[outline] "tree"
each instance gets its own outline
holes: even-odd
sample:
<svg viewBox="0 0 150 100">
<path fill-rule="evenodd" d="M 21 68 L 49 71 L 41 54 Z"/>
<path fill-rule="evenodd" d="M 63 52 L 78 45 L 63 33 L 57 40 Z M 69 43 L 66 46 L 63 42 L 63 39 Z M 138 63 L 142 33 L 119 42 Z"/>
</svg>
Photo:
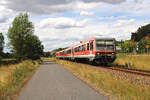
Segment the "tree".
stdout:
<svg viewBox="0 0 150 100">
<path fill-rule="evenodd" d="M 131 34 L 131 39 L 132 39 L 138 42 L 139 41 L 146 36 L 150 35 L 150 24 L 147 24 L 147 25 L 139 27 L 137 31 L 138 32 L 132 33 Z"/>
<path fill-rule="evenodd" d="M 26 41 L 25 42 L 24 49 L 25 47 L 24 52 L 26 58 L 35 59 L 39 59 L 42 54 L 43 56 L 43 50 L 44 48 L 42 44 L 41 43 L 41 42 L 37 36 L 30 34 L 28 34 L 25 38 Z"/>
<path fill-rule="evenodd" d="M 131 53 L 135 51 L 136 49 L 136 42 L 129 40 L 125 40 L 127 41 L 122 42 L 121 46 L 121 50 L 126 53 Z"/>
<path fill-rule="evenodd" d="M 130 47 L 131 53 L 132 51 L 135 55 L 136 53 L 136 47 L 137 49 L 136 41 L 132 40 L 130 40 Z"/>
<path fill-rule="evenodd" d="M 16 58 L 19 60 L 23 59 L 28 58 L 32 59 L 32 58 L 34 55 L 39 55 L 40 56 L 43 51 L 43 47 L 40 40 L 39 41 L 38 37 L 33 34 L 34 32 L 34 27 L 32 23 L 32 22 L 29 21 L 28 14 L 26 13 L 22 13 L 16 17 L 13 22 L 11 27 L 9 28 L 8 32 L 8 36 L 10 43 L 10 44 L 12 47 L 13 52 Z M 32 56 L 30 56 L 31 54 L 35 54 L 31 57 Z M 39 50 L 34 50 L 37 49 Z M 37 58 L 39 58 L 38 56 Z M 35 59 L 34 57 L 33 60 L 34 59 Z M 42 48 L 39 48 L 40 47 Z M 33 49 L 34 48 L 36 49 Z"/>
<path fill-rule="evenodd" d="M 1 59 L 3 54 L 4 42 L 4 37 L 2 33 L 0 33 L 0 61 Z"/>
<path fill-rule="evenodd" d="M 146 51 L 145 47 L 146 45 L 146 41 L 143 37 L 138 43 L 138 52 L 141 53 L 145 53 Z"/>
<path fill-rule="evenodd" d="M 150 48 L 150 37 L 149 36 L 145 36 L 145 37 L 141 39 L 138 43 L 138 48 L 140 53 L 148 53 Z"/>
<path fill-rule="evenodd" d="M 148 54 L 150 47 L 150 36 L 149 35 L 144 37 L 146 42 L 146 46 L 145 47 Z"/>
</svg>

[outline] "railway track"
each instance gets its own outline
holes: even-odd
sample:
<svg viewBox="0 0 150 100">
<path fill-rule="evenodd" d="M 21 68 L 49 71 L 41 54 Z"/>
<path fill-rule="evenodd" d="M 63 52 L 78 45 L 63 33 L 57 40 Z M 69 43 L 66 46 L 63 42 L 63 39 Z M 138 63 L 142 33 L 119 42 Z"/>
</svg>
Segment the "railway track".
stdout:
<svg viewBox="0 0 150 100">
<path fill-rule="evenodd" d="M 100 69 L 97 67 L 100 67 L 106 69 L 118 71 L 128 73 L 139 75 L 146 76 L 150 77 L 150 71 L 146 70 L 142 70 L 138 69 L 128 68 L 124 66 L 118 65 L 102 66 L 99 66 L 95 65 L 97 66 L 93 65 L 95 66 L 92 65 L 90 66 L 97 68 L 95 69 Z M 84 64 L 90 65 L 88 64 L 84 62 L 85 63 L 81 62 L 79 63 Z"/>
<path fill-rule="evenodd" d="M 148 70 L 144 70 L 138 69 L 128 68 L 124 66 L 118 65 L 102 66 L 99 66 L 95 65 L 97 66 L 93 65 L 91 66 L 94 67 L 97 69 L 99 69 L 99 67 L 110 70 L 113 70 L 122 72 L 134 74 L 139 75 L 146 76 L 150 77 L 150 71 Z M 84 62 L 84 64 L 85 64 L 85 63 Z"/>
<path fill-rule="evenodd" d="M 145 76 L 150 76 L 150 71 L 142 70 L 129 68 L 117 67 L 107 67 L 107 69 L 119 71 L 133 74 Z"/>
</svg>

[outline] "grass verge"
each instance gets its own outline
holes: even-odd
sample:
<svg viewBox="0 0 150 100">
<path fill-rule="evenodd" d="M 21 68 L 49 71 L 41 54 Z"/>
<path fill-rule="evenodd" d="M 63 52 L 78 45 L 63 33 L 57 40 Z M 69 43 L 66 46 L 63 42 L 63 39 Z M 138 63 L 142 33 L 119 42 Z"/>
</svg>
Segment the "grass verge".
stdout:
<svg viewBox="0 0 150 100">
<path fill-rule="evenodd" d="M 134 69 L 148 70 L 150 71 L 150 55 L 143 54 L 137 55 L 127 54 L 129 55 L 125 54 L 118 54 L 117 57 L 116 61 L 114 63 L 118 65 L 123 65 L 127 67 L 136 68 Z"/>
<path fill-rule="evenodd" d="M 115 76 L 116 75 L 107 71 L 102 70 L 98 70 L 98 69 L 93 67 L 89 65 L 76 63 L 62 60 L 50 59 L 49 60 L 55 61 L 59 64 L 63 65 L 64 67 L 65 68 L 70 71 L 75 75 L 85 82 L 93 87 L 98 91 L 101 93 L 102 92 L 110 97 L 110 99 L 117 100 L 150 100 L 150 86 L 146 86 L 137 84 L 133 84 L 133 82 L 127 79 L 129 78 L 127 76 L 126 79 L 120 79 Z"/>
<path fill-rule="evenodd" d="M 23 62 L 16 64 L 14 64 L 6 66 L 1 66 L 0 69 L 0 100 L 15 100 L 19 91 L 21 88 L 25 83 L 33 74 L 35 71 L 39 66 L 38 62 L 36 61 L 23 61 Z"/>
</svg>

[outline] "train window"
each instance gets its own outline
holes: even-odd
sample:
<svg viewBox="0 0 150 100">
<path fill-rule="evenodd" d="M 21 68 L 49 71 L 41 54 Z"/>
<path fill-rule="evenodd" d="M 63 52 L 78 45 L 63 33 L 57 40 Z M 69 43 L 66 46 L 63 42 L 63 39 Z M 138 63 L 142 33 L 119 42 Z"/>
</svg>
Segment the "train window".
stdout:
<svg viewBox="0 0 150 100">
<path fill-rule="evenodd" d="M 86 44 L 82 45 L 82 50 L 85 51 L 86 49 L 86 45 L 84 45 Z"/>
<path fill-rule="evenodd" d="M 93 50 L 93 40 L 90 44 L 90 50 Z"/>
<path fill-rule="evenodd" d="M 76 47 L 74 51 L 77 52 L 78 52 L 78 47 Z"/>
<path fill-rule="evenodd" d="M 71 52 L 71 50 L 67 50 L 67 54 L 70 54 Z"/>
<path fill-rule="evenodd" d="M 105 42 L 107 46 L 108 45 L 113 45 L 114 43 L 114 41 L 112 40 L 107 41 Z"/>
<path fill-rule="evenodd" d="M 84 45 L 81 46 L 81 51 L 84 51 L 85 49 Z"/>
<path fill-rule="evenodd" d="M 83 49 L 83 44 L 81 47 L 81 51 L 83 51 L 84 47 Z"/>
<path fill-rule="evenodd" d="M 82 46 L 79 46 L 79 51 L 82 51 Z"/>
<path fill-rule="evenodd" d="M 87 50 L 89 50 L 89 43 L 87 43 Z"/>
<path fill-rule="evenodd" d="M 114 50 L 114 46 L 112 45 L 107 45 L 107 50 Z"/>
<path fill-rule="evenodd" d="M 96 44 L 101 45 L 105 45 L 105 41 L 103 40 L 96 40 Z"/>
<path fill-rule="evenodd" d="M 67 54 L 67 51 L 65 49 L 64 54 Z"/>
<path fill-rule="evenodd" d="M 80 47 L 77 47 L 77 52 L 81 51 L 80 50 Z"/>
<path fill-rule="evenodd" d="M 79 52 L 80 47 L 76 47 L 75 50 L 75 52 Z"/>
</svg>

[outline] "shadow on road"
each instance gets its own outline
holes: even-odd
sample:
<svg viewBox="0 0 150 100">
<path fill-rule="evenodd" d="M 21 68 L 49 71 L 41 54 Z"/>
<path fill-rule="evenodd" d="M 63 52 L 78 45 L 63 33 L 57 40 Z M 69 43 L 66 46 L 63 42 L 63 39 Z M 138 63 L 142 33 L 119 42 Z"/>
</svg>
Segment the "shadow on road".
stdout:
<svg viewBox="0 0 150 100">
<path fill-rule="evenodd" d="M 43 65 L 55 64 L 57 64 L 55 62 L 45 61 L 43 61 L 42 64 Z"/>
</svg>

